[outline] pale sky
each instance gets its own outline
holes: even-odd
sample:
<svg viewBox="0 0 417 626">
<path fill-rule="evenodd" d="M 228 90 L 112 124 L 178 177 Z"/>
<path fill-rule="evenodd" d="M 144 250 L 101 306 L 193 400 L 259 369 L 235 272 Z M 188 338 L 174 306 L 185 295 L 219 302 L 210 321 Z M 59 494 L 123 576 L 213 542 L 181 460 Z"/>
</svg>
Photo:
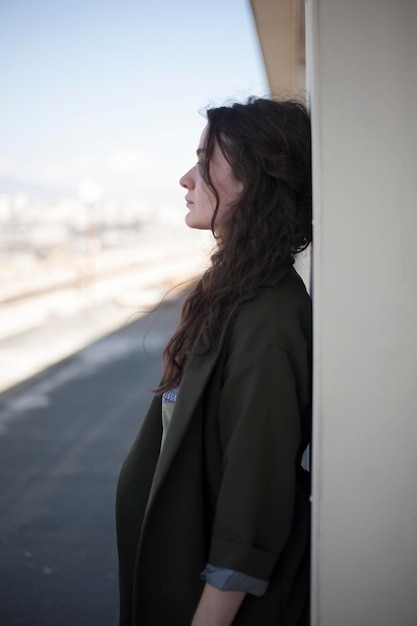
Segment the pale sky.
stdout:
<svg viewBox="0 0 417 626">
<path fill-rule="evenodd" d="M 210 103 L 222 104 L 229 99 L 243 99 L 249 95 L 267 95 L 268 88 L 250 7 L 249 0 L 172 1 L 163 0 L 0 0 L 0 70 L 2 89 L 0 112 L 0 193 L 7 190 L 10 179 L 25 181 L 42 187 L 76 193 L 81 180 L 91 178 L 99 182 L 106 194 L 131 194 L 168 193 L 177 186 L 180 175 L 193 164 L 200 133 L 206 121 L 197 111 Z"/>
</svg>

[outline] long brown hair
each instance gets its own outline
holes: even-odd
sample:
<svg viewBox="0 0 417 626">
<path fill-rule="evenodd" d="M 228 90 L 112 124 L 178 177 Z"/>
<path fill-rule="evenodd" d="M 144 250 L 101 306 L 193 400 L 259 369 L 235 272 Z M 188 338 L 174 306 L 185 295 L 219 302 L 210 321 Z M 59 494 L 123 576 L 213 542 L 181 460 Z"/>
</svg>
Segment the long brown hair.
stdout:
<svg viewBox="0 0 417 626">
<path fill-rule="evenodd" d="M 163 383 L 154 392 L 159 395 L 180 383 L 190 351 L 204 354 L 211 350 L 216 343 L 225 320 L 244 302 L 252 298 L 260 287 L 275 284 L 282 269 L 294 263 L 294 255 L 307 247 L 311 240 L 311 143 L 310 120 L 306 106 L 299 100 L 278 101 L 252 97 L 246 104 L 239 103 L 207 110 L 208 126 L 205 144 L 205 160 L 203 166 L 203 178 L 217 201 L 212 220 L 213 235 L 219 204 L 219 197 L 210 176 L 210 159 L 217 144 L 229 163 L 235 178 L 243 184 L 243 191 L 222 222 L 222 238 L 211 258 L 211 264 L 187 298 L 183 306 L 180 322 L 164 351 Z"/>
</svg>

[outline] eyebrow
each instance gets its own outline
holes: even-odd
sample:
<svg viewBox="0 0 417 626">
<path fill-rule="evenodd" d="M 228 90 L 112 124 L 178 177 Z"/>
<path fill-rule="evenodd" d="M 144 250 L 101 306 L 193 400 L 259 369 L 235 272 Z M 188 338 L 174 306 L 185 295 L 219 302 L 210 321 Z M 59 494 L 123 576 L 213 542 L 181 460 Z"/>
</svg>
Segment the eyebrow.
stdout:
<svg viewBox="0 0 417 626">
<path fill-rule="evenodd" d="M 198 148 L 196 151 L 196 155 L 199 156 L 205 153 L 206 151 L 207 150 Z"/>
</svg>

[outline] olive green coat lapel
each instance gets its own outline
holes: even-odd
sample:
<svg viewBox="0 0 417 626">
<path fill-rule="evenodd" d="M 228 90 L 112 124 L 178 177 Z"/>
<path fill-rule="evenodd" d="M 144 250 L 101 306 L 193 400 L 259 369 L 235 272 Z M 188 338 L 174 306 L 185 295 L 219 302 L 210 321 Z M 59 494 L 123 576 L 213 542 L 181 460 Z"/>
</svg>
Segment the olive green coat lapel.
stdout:
<svg viewBox="0 0 417 626">
<path fill-rule="evenodd" d="M 231 325 L 231 317 L 223 328 L 217 346 L 210 353 L 200 356 L 191 357 L 182 381 L 175 405 L 174 413 L 156 468 L 148 502 L 147 511 L 151 507 L 152 502 L 164 479 L 190 423 L 196 408 L 216 364 L 225 345 L 227 335 Z"/>
</svg>

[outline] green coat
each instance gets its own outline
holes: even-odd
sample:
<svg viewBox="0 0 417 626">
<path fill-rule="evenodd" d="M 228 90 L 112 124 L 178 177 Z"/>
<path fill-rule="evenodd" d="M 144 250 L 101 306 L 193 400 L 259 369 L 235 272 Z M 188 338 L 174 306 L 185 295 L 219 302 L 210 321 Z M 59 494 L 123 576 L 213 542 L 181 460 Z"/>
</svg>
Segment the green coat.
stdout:
<svg viewBox="0 0 417 626">
<path fill-rule="evenodd" d="M 247 594 L 234 622 L 237 626 L 297 626 L 307 624 L 309 585 L 309 489 L 305 471 L 300 468 L 301 454 L 309 440 L 311 425 L 311 303 L 300 278 L 291 267 L 276 286 L 260 289 L 256 297 L 243 305 L 225 325 L 217 348 L 207 355 L 191 358 L 183 378 L 167 437 L 161 454 L 161 397 L 154 398 L 120 473 L 117 497 L 117 520 L 121 612 L 120 625 L 125 626 L 189 626 L 203 588 L 200 574 L 207 562 L 270 581 L 267 592 L 261 598 Z"/>
</svg>

